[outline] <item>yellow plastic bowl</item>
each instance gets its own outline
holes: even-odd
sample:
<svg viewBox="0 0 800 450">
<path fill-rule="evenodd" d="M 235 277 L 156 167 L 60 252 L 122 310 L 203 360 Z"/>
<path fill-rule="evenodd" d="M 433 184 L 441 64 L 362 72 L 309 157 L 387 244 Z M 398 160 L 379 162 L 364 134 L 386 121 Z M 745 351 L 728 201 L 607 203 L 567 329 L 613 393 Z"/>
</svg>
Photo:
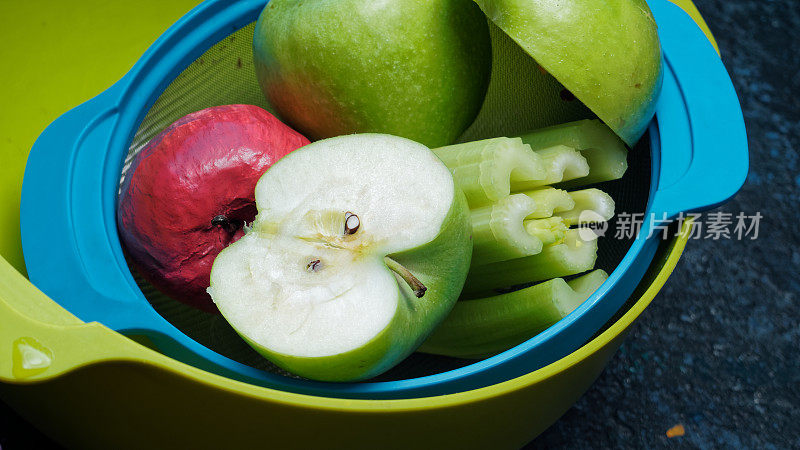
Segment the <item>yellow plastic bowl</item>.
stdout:
<svg viewBox="0 0 800 450">
<path fill-rule="evenodd" d="M 471 391 L 436 397 L 401 400 L 352 400 L 306 396 L 262 388 L 210 374 L 164 356 L 97 323 L 83 323 L 39 291 L 25 278 L 19 238 L 19 193 L 27 153 L 37 135 L 53 118 L 112 84 L 140 55 L 149 44 L 197 1 L 146 0 L 110 4 L 106 1 L 56 2 L 37 0 L 13 4 L 0 17 L 0 35 L 16 45 L 0 47 L 0 59 L 17 68 L 0 73 L 0 89 L 8 100 L 0 112 L 0 151 L 4 164 L 0 166 L 0 252 L 6 258 L 0 258 L 0 397 L 43 431 L 65 445 L 83 448 L 201 448 L 306 447 L 389 448 L 428 447 L 497 448 L 518 447 L 534 438 L 562 415 L 591 385 L 621 343 L 631 325 L 658 292 L 674 268 L 686 244 L 691 223 L 686 222 L 678 237 L 663 244 L 625 314 L 582 348 L 549 366 L 510 381 Z M 697 9 L 687 0 L 672 0 L 688 12 L 714 42 Z"/>
</svg>

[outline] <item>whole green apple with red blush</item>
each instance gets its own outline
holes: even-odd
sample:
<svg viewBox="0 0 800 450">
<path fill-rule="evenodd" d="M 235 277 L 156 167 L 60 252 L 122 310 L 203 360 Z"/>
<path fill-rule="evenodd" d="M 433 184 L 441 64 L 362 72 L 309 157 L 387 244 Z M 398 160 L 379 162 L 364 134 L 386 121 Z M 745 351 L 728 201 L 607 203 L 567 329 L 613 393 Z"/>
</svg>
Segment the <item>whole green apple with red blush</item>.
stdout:
<svg viewBox="0 0 800 450">
<path fill-rule="evenodd" d="M 424 144 L 432 148 L 450 144 L 472 123 L 483 102 L 491 68 L 491 52 L 487 23 L 479 8 L 470 0 L 304 0 L 273 0 L 264 9 L 257 23 L 254 38 L 254 58 L 259 82 L 268 100 L 284 121 L 312 140 L 353 133 L 377 132 L 401 136 Z"/>
</svg>

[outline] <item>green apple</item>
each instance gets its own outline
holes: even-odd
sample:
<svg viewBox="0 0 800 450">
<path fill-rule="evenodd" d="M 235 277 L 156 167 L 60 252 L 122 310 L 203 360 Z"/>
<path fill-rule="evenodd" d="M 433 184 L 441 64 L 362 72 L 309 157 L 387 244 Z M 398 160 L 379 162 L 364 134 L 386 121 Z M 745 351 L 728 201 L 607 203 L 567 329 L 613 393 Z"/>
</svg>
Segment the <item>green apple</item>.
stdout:
<svg viewBox="0 0 800 450">
<path fill-rule="evenodd" d="M 460 293 L 469 267 L 472 249 L 468 206 L 463 193 L 455 185 L 449 170 L 426 146 L 400 137 L 375 134 L 362 134 L 325 139 L 298 149 L 277 162 L 262 177 L 254 189 L 258 215 L 246 234 L 220 253 L 213 264 L 209 293 L 224 317 L 247 342 L 268 359 L 287 370 L 307 378 L 326 381 L 364 380 L 388 370 L 416 349 L 451 310 Z"/>
<path fill-rule="evenodd" d="M 272 0 L 264 9 L 257 23 L 254 38 L 254 58 L 259 82 L 270 103 L 283 120 L 312 140 L 345 134 L 371 132 L 392 134 L 415 140 L 433 148 L 453 143 L 476 117 L 484 98 L 491 68 L 491 47 L 486 19 L 472 0 L 304 0 Z"/>
<path fill-rule="evenodd" d="M 495 61 L 486 107 L 495 103 L 509 107 L 507 100 L 521 99 L 518 89 L 550 92 L 546 95 L 537 94 L 530 96 L 528 110 L 534 111 L 534 122 L 527 125 L 529 129 L 587 117 L 573 116 L 559 117 L 551 123 L 542 123 L 541 119 L 556 114 L 563 114 L 562 108 L 577 110 L 569 102 L 574 95 L 631 146 L 642 136 L 655 111 L 655 101 L 660 91 L 662 80 L 662 62 L 657 27 L 645 0 L 475 0 L 487 17 L 543 69 L 526 68 L 528 75 L 520 76 L 515 72 L 524 65 L 516 63 L 513 57 L 520 51 L 492 33 Z M 476 123 L 479 129 L 488 128 L 479 124 L 494 119 L 499 114 L 496 107 L 487 114 L 482 113 Z M 554 77 L 568 91 L 559 91 L 550 76 Z M 509 130 L 501 128 L 508 135 L 523 133 L 524 129 Z M 520 122 L 519 118 L 511 117 L 504 122 Z M 513 108 L 518 117 L 526 114 Z M 481 137 L 481 133 L 474 133 L 469 138 Z M 564 105 L 558 106 L 559 93 Z M 498 66 L 503 62 L 514 67 Z M 492 103 L 491 98 L 501 99 Z M 527 86 L 517 87 L 521 82 Z"/>
</svg>

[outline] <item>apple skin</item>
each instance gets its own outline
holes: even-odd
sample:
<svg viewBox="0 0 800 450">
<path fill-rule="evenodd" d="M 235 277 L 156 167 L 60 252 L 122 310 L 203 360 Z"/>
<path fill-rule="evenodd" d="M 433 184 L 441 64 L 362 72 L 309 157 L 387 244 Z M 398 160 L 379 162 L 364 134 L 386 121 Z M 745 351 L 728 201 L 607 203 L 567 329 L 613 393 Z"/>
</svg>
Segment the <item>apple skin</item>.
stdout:
<svg viewBox="0 0 800 450">
<path fill-rule="evenodd" d="M 313 0 L 272 0 L 259 16 L 254 37 L 254 58 L 257 75 L 263 91 L 282 119 L 313 140 L 354 133 L 385 133 L 408 138 L 434 148 L 453 143 L 476 117 L 484 98 L 491 68 L 491 49 L 486 20 L 472 0 L 341 0 L 335 1 Z"/>
<path fill-rule="evenodd" d="M 155 137 L 136 155 L 122 185 L 117 216 L 120 237 L 136 269 L 159 290 L 179 301 L 209 312 L 219 312 L 206 291 L 214 259 L 220 251 L 243 235 L 242 225 L 253 220 L 256 214 L 254 188 L 261 175 L 276 161 L 290 152 L 309 143 L 307 139 L 284 124 L 265 110 L 253 105 L 228 105 L 208 108 L 188 115 L 176 121 Z M 230 228 L 212 224 L 212 220 L 222 214 L 231 220 Z"/>
<path fill-rule="evenodd" d="M 490 20 L 501 29 L 539 64 L 599 117 L 629 145 L 635 144 L 643 134 L 655 111 L 655 104 L 661 88 L 663 77 L 661 52 L 656 23 L 645 1 L 639 0 L 474 0 Z"/>
</svg>

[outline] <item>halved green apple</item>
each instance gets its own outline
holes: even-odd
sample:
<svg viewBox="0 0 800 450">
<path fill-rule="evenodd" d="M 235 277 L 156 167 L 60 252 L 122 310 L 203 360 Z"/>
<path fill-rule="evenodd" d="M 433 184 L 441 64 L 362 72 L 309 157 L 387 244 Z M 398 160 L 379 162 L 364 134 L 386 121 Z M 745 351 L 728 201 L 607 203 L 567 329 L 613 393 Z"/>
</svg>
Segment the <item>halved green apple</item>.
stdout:
<svg viewBox="0 0 800 450">
<path fill-rule="evenodd" d="M 655 111 L 655 103 L 661 88 L 663 72 L 660 45 L 655 22 L 645 0 L 475 0 L 490 21 L 493 50 L 493 65 L 489 90 L 482 110 L 472 127 L 465 134 L 466 140 L 495 135 L 514 135 L 533 129 L 579 119 L 591 117 L 581 103 L 602 120 L 629 145 L 633 145 L 643 134 Z"/>
<path fill-rule="evenodd" d="M 331 138 L 305 146 L 282 159 L 259 179 L 255 193 L 258 215 L 246 235 L 220 253 L 213 265 L 209 293 L 224 317 L 243 338 L 261 354 L 286 370 L 307 378 L 328 381 L 346 381 L 366 379 L 386 371 L 416 349 L 449 312 L 461 291 L 469 267 L 472 248 L 468 207 L 463 193 L 456 188 L 449 170 L 425 145 L 389 135 L 366 134 Z"/>
</svg>

